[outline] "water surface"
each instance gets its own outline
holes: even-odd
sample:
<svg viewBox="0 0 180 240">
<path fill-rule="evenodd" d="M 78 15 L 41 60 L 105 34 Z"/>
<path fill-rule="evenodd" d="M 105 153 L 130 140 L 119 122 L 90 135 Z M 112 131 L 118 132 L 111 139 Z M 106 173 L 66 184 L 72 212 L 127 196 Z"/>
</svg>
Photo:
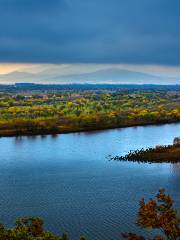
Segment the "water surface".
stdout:
<svg viewBox="0 0 180 240">
<path fill-rule="evenodd" d="M 0 138 L 0 221 L 4 222 L 7 226 L 12 226 L 16 218 L 20 216 L 40 216 L 44 218 L 47 229 L 57 233 L 67 231 L 73 240 L 77 240 L 79 235 L 82 233 L 87 236 L 89 240 L 105 240 L 118 239 L 122 231 L 131 231 L 141 232 L 134 224 L 138 207 L 138 202 L 142 196 L 152 197 L 160 187 L 166 188 L 175 200 L 177 209 L 180 209 L 180 165 L 176 164 L 144 164 L 108 161 L 107 157 L 109 154 L 114 155 L 126 154 L 129 150 L 133 150 L 138 148 L 154 146 L 158 144 L 171 144 L 174 137 L 180 136 L 180 124 L 169 124 L 158 126 L 134 127 L 127 128 L 83 133 L 64 134 L 55 136 L 46 136 L 11 138 Z"/>
</svg>

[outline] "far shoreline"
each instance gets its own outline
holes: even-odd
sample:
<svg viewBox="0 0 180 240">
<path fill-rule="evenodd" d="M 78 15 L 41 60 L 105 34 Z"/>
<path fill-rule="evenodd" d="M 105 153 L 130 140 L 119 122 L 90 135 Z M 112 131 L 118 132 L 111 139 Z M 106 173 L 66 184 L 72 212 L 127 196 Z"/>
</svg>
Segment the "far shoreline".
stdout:
<svg viewBox="0 0 180 240">
<path fill-rule="evenodd" d="M 43 130 L 37 131 L 38 130 L 32 131 L 28 131 L 20 132 L 22 131 L 16 132 L 18 131 L 8 130 L 12 132 L 2 133 L 2 135 L 0 130 L 0 138 L 22 137 L 34 136 L 57 135 L 75 133 L 91 132 L 107 130 L 120 129 L 134 127 L 159 126 L 169 124 L 180 124 L 180 121 L 162 121 L 160 122 L 139 123 L 135 124 L 126 124 L 118 126 L 110 126 L 104 127 L 106 126 L 100 127 L 92 127 L 80 128 L 68 130 L 58 130 L 52 131 L 54 130 L 46 131 L 41 131 Z"/>
</svg>

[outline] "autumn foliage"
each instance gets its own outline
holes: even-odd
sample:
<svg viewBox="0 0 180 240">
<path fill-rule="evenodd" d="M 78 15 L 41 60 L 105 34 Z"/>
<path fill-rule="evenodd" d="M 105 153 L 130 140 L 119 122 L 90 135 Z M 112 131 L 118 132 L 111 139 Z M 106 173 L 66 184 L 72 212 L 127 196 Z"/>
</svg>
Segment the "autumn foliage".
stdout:
<svg viewBox="0 0 180 240">
<path fill-rule="evenodd" d="M 180 94 L 179 90 L 173 91 L 161 90 L 142 90 L 138 89 L 130 90 L 123 89 L 115 90 L 108 89 L 91 90 L 65 90 L 61 91 L 57 90 L 50 91 L 33 91 L 29 90 L 23 91 L 17 89 L 10 92 L 0 90 L 0 136 L 16 136 L 27 135 L 50 134 L 55 134 L 69 132 L 74 132 L 88 130 L 94 130 L 121 127 L 165 123 L 180 122 Z"/>
<path fill-rule="evenodd" d="M 151 199 L 146 203 L 144 199 L 143 198 L 140 202 L 140 208 L 138 214 L 138 219 L 137 223 L 140 227 L 148 229 L 155 229 L 159 230 L 160 234 L 152 239 L 157 240 L 163 240 L 167 239 L 172 240 L 179 240 L 180 238 L 180 219 L 177 214 L 178 214 L 177 210 L 173 208 L 173 202 L 172 198 L 168 195 L 165 194 L 165 190 L 163 189 L 162 188 L 156 196 L 156 199 Z M 139 236 L 135 234 L 129 233 L 127 234 L 123 234 L 123 237 L 129 240 L 142 240 L 146 239 L 143 236 Z"/>
</svg>

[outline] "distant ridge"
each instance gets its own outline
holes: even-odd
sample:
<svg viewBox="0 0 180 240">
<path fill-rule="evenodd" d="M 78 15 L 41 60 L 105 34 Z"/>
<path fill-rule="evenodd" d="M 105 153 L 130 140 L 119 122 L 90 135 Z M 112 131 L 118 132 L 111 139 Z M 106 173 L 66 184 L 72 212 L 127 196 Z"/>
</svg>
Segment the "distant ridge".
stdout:
<svg viewBox="0 0 180 240">
<path fill-rule="evenodd" d="M 49 74 L 48 70 L 37 73 L 21 72 L 16 71 L 6 74 L 0 74 L 0 82 L 3 83 L 27 82 L 36 83 L 103 83 L 134 84 L 178 84 L 180 81 L 180 77 L 166 77 L 158 76 L 141 72 L 131 71 L 122 69 L 114 68 L 110 68 L 108 69 L 99 70 L 92 72 L 88 73 L 76 74 L 62 75 L 60 71 L 59 72 L 55 71 L 53 74 L 53 70 L 49 69 Z"/>
</svg>

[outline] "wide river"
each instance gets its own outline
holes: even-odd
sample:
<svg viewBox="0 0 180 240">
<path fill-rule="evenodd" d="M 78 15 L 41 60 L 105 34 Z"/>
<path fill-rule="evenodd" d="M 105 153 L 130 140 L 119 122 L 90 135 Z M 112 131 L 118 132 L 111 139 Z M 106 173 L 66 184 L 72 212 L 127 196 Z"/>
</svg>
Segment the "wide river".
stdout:
<svg viewBox="0 0 180 240">
<path fill-rule="evenodd" d="M 128 128 L 81 133 L 64 134 L 55 136 L 10 138 L 0 138 L 0 221 L 8 226 L 12 226 L 18 216 L 41 216 L 45 221 L 45 227 L 50 230 L 56 233 L 68 232 L 72 240 L 77 240 L 81 232 L 90 240 L 105 240 L 120 239 L 120 233 L 128 231 L 142 233 L 134 224 L 138 207 L 138 203 L 141 197 L 152 198 L 159 188 L 165 188 L 174 198 L 176 207 L 180 210 L 180 165 L 176 164 L 140 164 L 136 163 L 108 161 L 107 156 L 110 154 L 115 156 L 127 153 L 130 150 L 153 146 L 160 144 L 171 144 L 174 137 L 180 136 L 180 124 L 168 124 L 159 126 L 133 127 Z"/>
</svg>

